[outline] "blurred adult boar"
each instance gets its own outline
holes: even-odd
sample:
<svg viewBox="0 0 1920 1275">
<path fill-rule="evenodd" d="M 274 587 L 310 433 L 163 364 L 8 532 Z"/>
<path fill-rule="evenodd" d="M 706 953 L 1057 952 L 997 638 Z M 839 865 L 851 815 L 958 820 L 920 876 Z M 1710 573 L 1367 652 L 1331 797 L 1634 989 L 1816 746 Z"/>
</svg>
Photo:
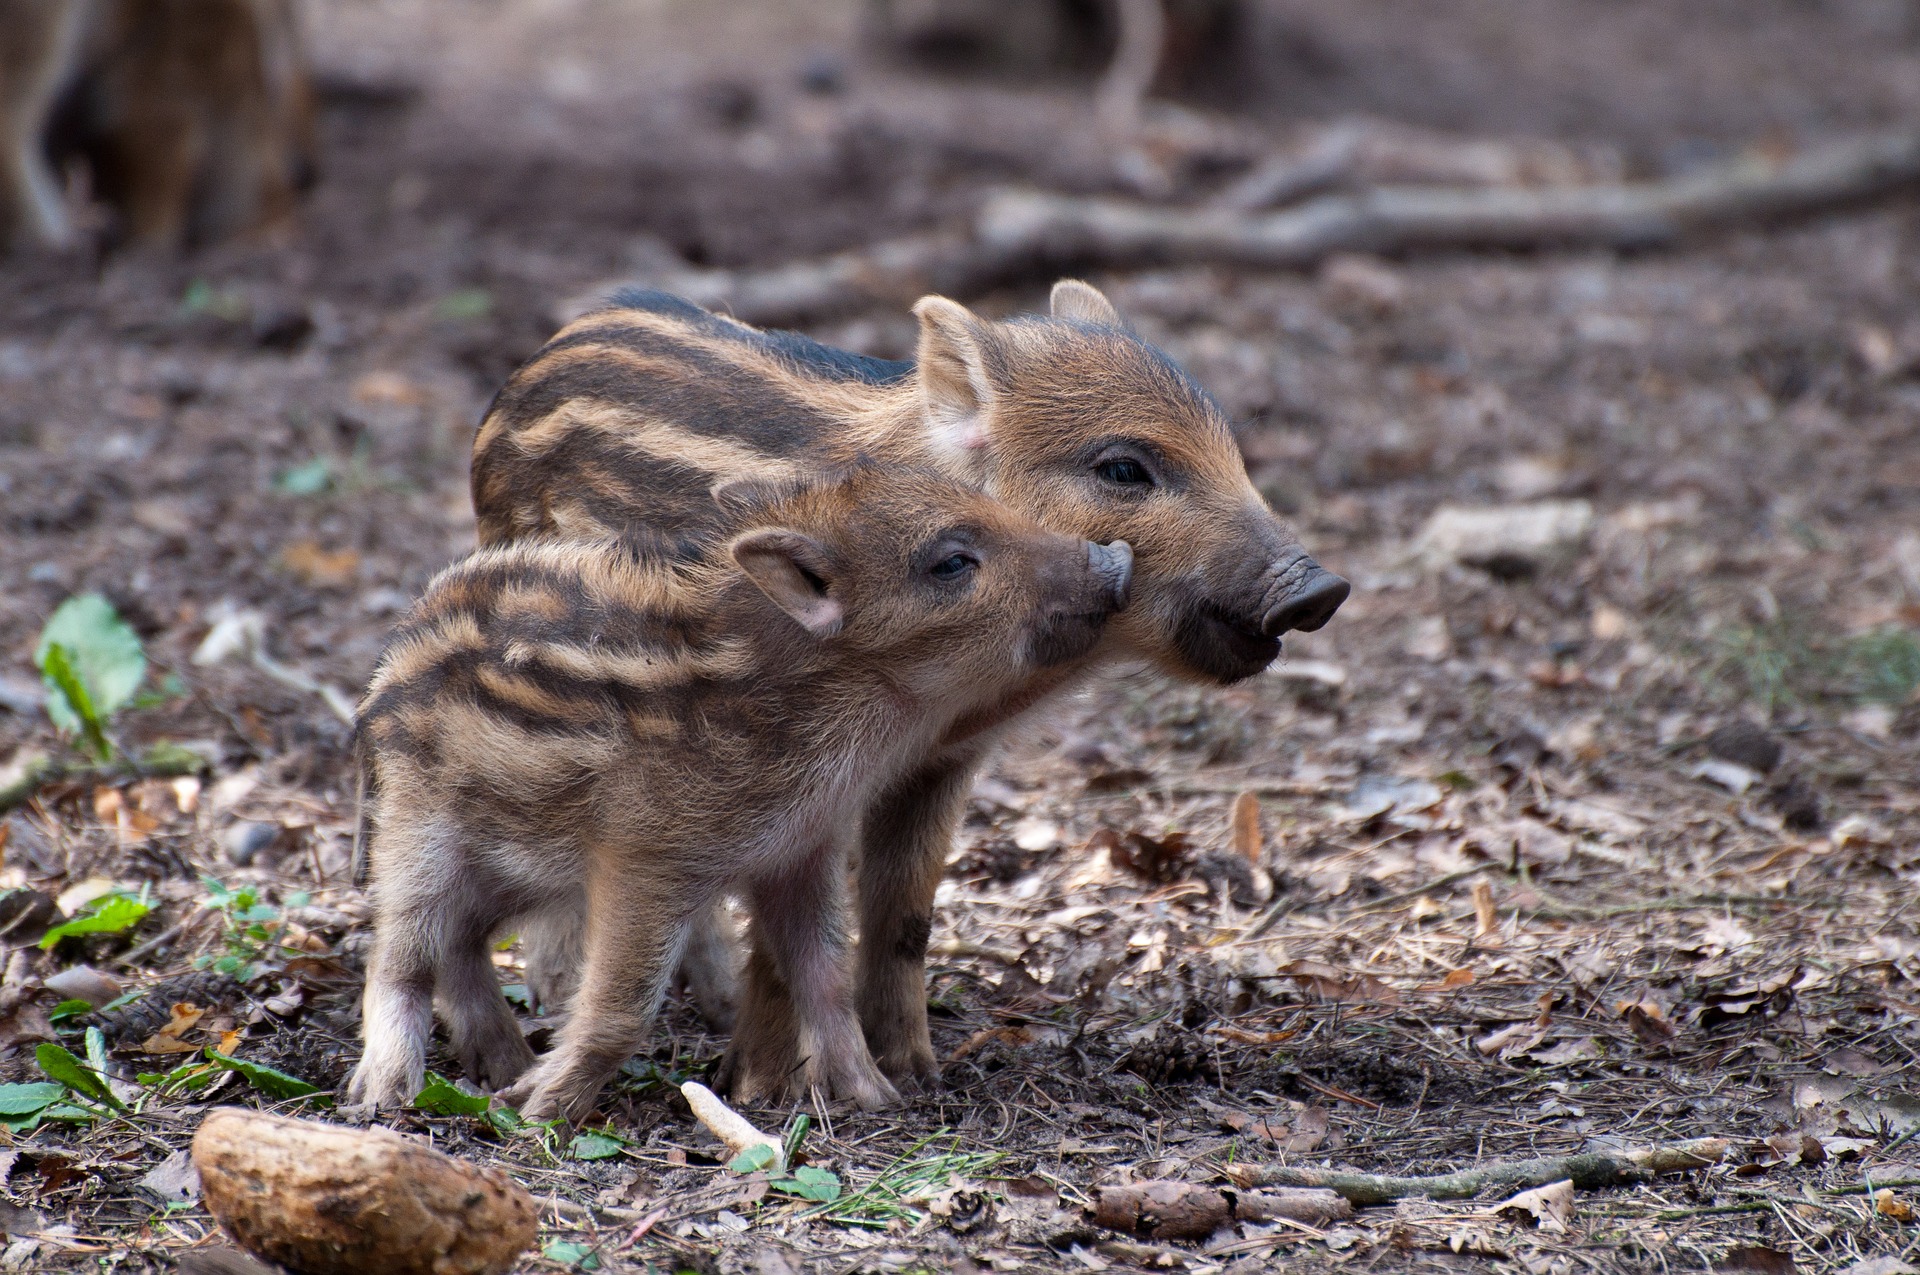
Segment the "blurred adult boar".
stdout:
<svg viewBox="0 0 1920 1275">
<path fill-rule="evenodd" d="M 863 809 L 859 848 L 859 1012 L 875 1059 L 896 1083 L 931 1079 L 936 1066 L 927 1028 L 923 970 L 935 890 L 976 769 L 1012 725 L 1096 664 L 1145 661 L 1182 680 L 1226 685 L 1261 672 L 1279 653 L 1284 632 L 1320 629 L 1348 596 L 1349 583 L 1319 566 L 1253 487 L 1219 405 L 1165 354 L 1130 333 L 1104 294 L 1069 279 L 1052 289 L 1051 314 L 993 323 L 940 296 L 920 300 L 917 360 L 892 362 L 849 354 L 794 334 L 759 331 L 660 293 L 629 291 L 570 325 L 512 377 L 496 398 L 477 436 L 472 483 L 481 543 L 616 536 L 662 558 L 696 560 L 726 523 L 711 491 L 734 479 L 783 479 L 864 456 L 886 465 L 933 468 L 969 483 L 1055 530 L 1095 541 L 1127 540 L 1136 554 L 1133 602 L 1085 662 L 961 720 Z M 783 994 L 754 953 L 726 1073 L 779 1071 L 771 1056 L 793 1048 Z M 578 928 L 530 936 L 529 974 L 577 968 Z"/>
<path fill-rule="evenodd" d="M 166 249 L 193 247 L 277 224 L 291 214 L 299 191 L 312 181 L 314 146 L 314 98 L 291 0 L 0 0 L 0 146 L 4 146 L 4 177 L 0 179 L 0 246 L 24 242 L 59 248 L 73 242 L 76 233 L 63 193 L 62 173 L 71 162 L 86 165 L 92 190 L 115 214 L 110 233 L 115 240 Z"/>
</svg>

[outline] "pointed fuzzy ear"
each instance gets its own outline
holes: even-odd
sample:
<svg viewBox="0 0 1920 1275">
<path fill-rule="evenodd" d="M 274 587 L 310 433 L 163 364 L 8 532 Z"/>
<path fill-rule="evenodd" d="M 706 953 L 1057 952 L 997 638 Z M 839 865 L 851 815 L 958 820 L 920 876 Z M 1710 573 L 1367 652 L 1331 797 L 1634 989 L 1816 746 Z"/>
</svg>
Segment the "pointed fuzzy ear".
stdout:
<svg viewBox="0 0 1920 1275">
<path fill-rule="evenodd" d="M 963 306 L 942 296 L 925 296 L 912 308 L 921 325 L 916 358 L 918 375 L 936 447 L 963 455 L 983 450 L 990 441 L 988 421 L 993 393 L 981 348 L 987 336 L 980 319 Z"/>
<path fill-rule="evenodd" d="M 1105 295 L 1092 285 L 1076 279 L 1060 279 L 1052 288 L 1050 298 L 1050 312 L 1055 318 L 1104 326 L 1118 327 L 1123 324 L 1116 309 Z"/>
<path fill-rule="evenodd" d="M 767 597 L 816 637 L 831 637 L 841 629 L 845 612 L 840 601 L 829 594 L 832 578 L 830 553 L 818 540 L 786 529 L 764 529 L 744 534 L 733 541 L 729 552 L 747 576 Z"/>
</svg>

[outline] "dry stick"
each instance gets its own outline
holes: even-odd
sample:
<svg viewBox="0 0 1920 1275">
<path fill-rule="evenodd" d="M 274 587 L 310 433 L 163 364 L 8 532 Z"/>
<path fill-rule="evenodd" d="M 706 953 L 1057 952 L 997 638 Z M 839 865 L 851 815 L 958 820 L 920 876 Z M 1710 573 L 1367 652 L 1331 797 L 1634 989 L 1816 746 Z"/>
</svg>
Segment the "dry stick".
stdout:
<svg viewBox="0 0 1920 1275">
<path fill-rule="evenodd" d="M 1507 1190 L 1529 1189 L 1570 1178 L 1578 1189 L 1592 1190 L 1639 1181 L 1658 1174 L 1693 1170 L 1719 1163 L 1732 1143 L 1724 1138 L 1701 1138 L 1635 1152 L 1611 1153 L 1599 1152 L 1492 1164 L 1477 1169 L 1431 1176 L 1401 1177 L 1275 1165 L 1231 1165 L 1223 1172 L 1242 1189 L 1268 1185 L 1328 1188 L 1357 1206 L 1379 1205 L 1410 1197 L 1446 1200 L 1472 1198 L 1491 1186 Z"/>
<path fill-rule="evenodd" d="M 1365 132 L 1354 125 L 1340 125 L 1326 132 L 1304 154 L 1275 156 L 1265 160 L 1227 188 L 1209 204 L 1212 210 L 1247 213 L 1289 204 L 1345 183 L 1355 174 Z"/>
<path fill-rule="evenodd" d="M 865 305 L 903 303 L 926 291 L 961 294 L 1064 266 L 1116 266 L 1155 261 L 1220 262 L 1276 268 L 1306 268 L 1344 250 L 1386 253 L 1422 248 L 1642 247 L 1664 245 L 1710 227 L 1805 214 L 1878 195 L 1920 178 L 1920 133 L 1886 133 L 1814 147 L 1786 159 L 1753 156 L 1668 180 L 1537 189 L 1393 187 L 1316 198 L 1280 212 L 1253 216 L 1233 208 L 1183 209 L 1116 199 L 1071 197 L 1030 191 L 1003 191 L 989 198 L 968 229 L 918 234 L 823 258 L 762 270 L 671 271 L 652 284 L 754 323 L 785 323 Z M 602 304 L 612 284 L 562 303 L 555 317 L 566 322 Z"/>
<path fill-rule="evenodd" d="M 1390 252 L 1423 247 L 1639 247 L 1668 244 L 1701 227 L 1799 214 L 1880 193 L 1920 177 L 1920 134 L 1902 132 L 1819 146 L 1783 160 L 1755 156 L 1663 181 L 1538 189 L 1467 189 L 1384 187 L 1349 195 L 1329 195 L 1281 212 L 1251 217 L 1225 212 L 1166 209 L 1120 200 L 1012 192 L 993 199 L 977 218 L 978 237 L 989 246 L 1030 245 L 1052 258 L 1127 262 L 1147 260 L 1220 261 L 1274 267 L 1306 267 L 1340 251 Z"/>
<path fill-rule="evenodd" d="M 126 758 L 103 764 L 81 761 L 61 761 L 45 757 L 29 759 L 13 780 L 0 787 L 0 813 L 4 813 L 32 798 L 41 789 L 58 783 L 109 784 L 138 778 L 179 777 L 196 773 L 206 766 L 204 759 L 183 752 L 178 754 L 165 754 L 153 759 Z"/>
</svg>

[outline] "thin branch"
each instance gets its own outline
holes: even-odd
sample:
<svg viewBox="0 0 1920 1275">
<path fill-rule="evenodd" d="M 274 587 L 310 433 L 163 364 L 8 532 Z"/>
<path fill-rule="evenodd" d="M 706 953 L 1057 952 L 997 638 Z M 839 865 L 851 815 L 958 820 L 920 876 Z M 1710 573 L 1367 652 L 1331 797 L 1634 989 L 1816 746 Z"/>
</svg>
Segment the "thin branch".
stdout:
<svg viewBox="0 0 1920 1275">
<path fill-rule="evenodd" d="M 1490 1164 L 1477 1169 L 1431 1176 L 1401 1177 L 1281 1165 L 1230 1165 L 1223 1171 L 1242 1189 L 1271 1185 L 1330 1189 L 1357 1206 L 1381 1205 L 1412 1196 L 1440 1200 L 1469 1199 L 1492 1187 L 1508 1190 L 1529 1189 L 1570 1178 L 1578 1189 L 1592 1190 L 1634 1182 L 1659 1174 L 1694 1170 L 1720 1162 L 1732 1144 L 1725 1138 L 1702 1138 L 1625 1154 L 1600 1152 Z"/>
<path fill-rule="evenodd" d="M 1864 200 L 1920 180 L 1920 132 L 1878 134 L 1810 148 L 1790 157 L 1756 155 L 1667 180 L 1535 188 L 1380 187 L 1351 194 L 1325 195 L 1272 214 L 1252 215 L 1232 207 L 1193 209 L 1029 191 L 1003 191 L 990 197 L 966 229 L 917 234 L 822 258 L 767 269 L 674 271 L 649 282 L 752 323 L 779 324 L 875 304 L 903 304 L 928 291 L 962 295 L 1056 269 L 1162 262 L 1218 262 L 1272 268 L 1309 268 L 1335 253 L 1455 248 L 1646 247 L 1666 245 L 1708 229 L 1799 216 Z M 614 283 L 558 306 L 563 323 L 597 306 Z"/>
</svg>

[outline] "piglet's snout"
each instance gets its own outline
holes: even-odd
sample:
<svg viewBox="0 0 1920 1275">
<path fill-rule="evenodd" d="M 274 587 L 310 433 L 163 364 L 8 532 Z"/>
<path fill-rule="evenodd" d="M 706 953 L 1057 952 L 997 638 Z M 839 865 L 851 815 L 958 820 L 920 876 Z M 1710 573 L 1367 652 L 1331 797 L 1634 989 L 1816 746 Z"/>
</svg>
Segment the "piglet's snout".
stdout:
<svg viewBox="0 0 1920 1275">
<path fill-rule="evenodd" d="M 1027 650 L 1030 660 L 1041 668 L 1085 657 L 1096 646 L 1109 618 L 1127 605 L 1131 585 L 1133 557 L 1130 546 L 1121 541 L 1105 546 L 1087 542 L 1078 554 L 1068 542 L 1060 547 L 1067 550 L 1042 571 L 1040 605 Z"/>
<path fill-rule="evenodd" d="M 1281 574 L 1269 595 L 1270 603 L 1262 616 L 1261 631 L 1269 637 L 1277 637 L 1289 631 L 1311 632 L 1323 627 L 1348 597 L 1351 587 L 1347 580 L 1326 570 L 1310 558 L 1302 557 Z"/>
<path fill-rule="evenodd" d="M 1133 551 L 1126 541 L 1116 541 L 1108 545 L 1087 542 L 1086 548 L 1089 566 L 1109 605 L 1108 609 L 1115 612 L 1125 610 L 1130 600 L 1133 565 Z"/>
</svg>

